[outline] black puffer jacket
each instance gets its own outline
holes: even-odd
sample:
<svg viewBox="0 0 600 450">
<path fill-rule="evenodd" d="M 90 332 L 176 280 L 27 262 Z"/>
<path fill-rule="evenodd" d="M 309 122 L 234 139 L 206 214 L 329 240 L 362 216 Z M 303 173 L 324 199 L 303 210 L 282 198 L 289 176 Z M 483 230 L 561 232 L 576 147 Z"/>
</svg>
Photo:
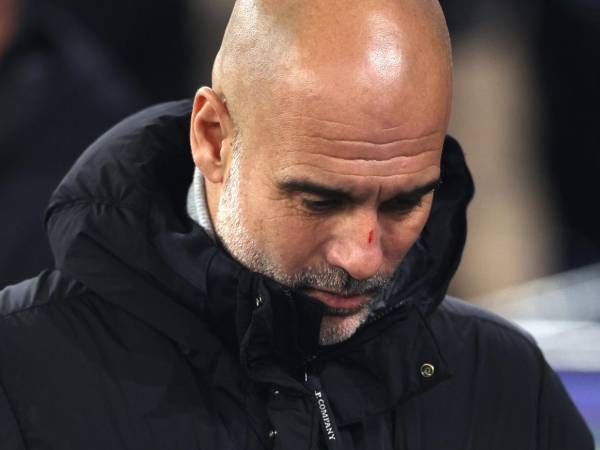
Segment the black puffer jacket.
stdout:
<svg viewBox="0 0 600 450">
<path fill-rule="evenodd" d="M 590 434 L 559 381 L 529 337 L 501 319 L 444 295 L 459 260 L 465 236 L 465 209 L 473 188 L 458 144 L 448 138 L 443 155 L 443 185 L 436 195 L 432 215 L 424 232 L 399 269 L 389 302 L 350 341 L 324 349 L 316 344 L 321 313 L 320 305 L 236 264 L 187 217 L 184 198 L 194 170 L 187 141 L 190 101 L 158 106 L 130 118 L 101 138 L 81 157 L 54 194 L 45 219 L 58 268 L 0 292 L 0 446 L 3 450 L 24 449 L 80 450 L 305 449 L 488 450 L 593 449 Z"/>
</svg>

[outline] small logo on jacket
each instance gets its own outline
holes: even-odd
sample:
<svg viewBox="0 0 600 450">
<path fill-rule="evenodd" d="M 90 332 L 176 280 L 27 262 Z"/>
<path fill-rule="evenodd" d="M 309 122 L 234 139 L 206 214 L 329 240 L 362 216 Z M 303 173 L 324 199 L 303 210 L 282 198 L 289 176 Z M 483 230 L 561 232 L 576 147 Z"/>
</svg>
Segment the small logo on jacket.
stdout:
<svg viewBox="0 0 600 450">
<path fill-rule="evenodd" d="M 331 423 L 331 420 L 328 412 L 326 403 L 324 399 L 321 391 L 315 391 L 315 396 L 317 403 L 318 407 L 320 411 L 325 431 L 327 435 L 328 440 L 336 440 L 335 432 Z"/>
</svg>

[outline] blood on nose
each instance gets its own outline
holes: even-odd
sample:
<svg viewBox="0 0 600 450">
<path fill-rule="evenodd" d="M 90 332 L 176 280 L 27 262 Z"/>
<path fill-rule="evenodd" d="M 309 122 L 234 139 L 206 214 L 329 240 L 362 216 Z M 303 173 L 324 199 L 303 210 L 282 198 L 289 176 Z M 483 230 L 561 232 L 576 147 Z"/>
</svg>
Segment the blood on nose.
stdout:
<svg viewBox="0 0 600 450">
<path fill-rule="evenodd" d="M 368 235 L 368 244 L 371 244 L 373 241 L 374 234 L 374 230 L 371 230 Z"/>
</svg>

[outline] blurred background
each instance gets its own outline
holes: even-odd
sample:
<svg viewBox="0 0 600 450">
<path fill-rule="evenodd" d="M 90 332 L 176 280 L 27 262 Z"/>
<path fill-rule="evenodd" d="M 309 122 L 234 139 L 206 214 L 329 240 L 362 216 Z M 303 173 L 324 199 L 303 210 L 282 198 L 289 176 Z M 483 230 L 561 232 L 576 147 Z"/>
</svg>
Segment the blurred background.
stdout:
<svg viewBox="0 0 600 450">
<path fill-rule="evenodd" d="M 509 316 L 533 334 L 563 380 L 600 441 L 600 214 L 596 178 L 600 173 L 600 57 L 600 0 L 442 0 L 453 40 L 455 68 L 455 96 L 450 132 L 461 142 L 475 179 L 476 195 L 469 211 L 469 234 L 463 261 L 451 288 L 451 293 Z M 130 113 L 157 102 L 190 97 L 200 85 L 210 84 L 210 71 L 233 0 L 171 0 L 165 3 L 134 0 L 91 2 L 80 0 L 0 0 L 0 212 L 0 287 L 34 275 L 53 264 L 41 221 L 48 197 L 79 153 L 106 129 Z"/>
</svg>

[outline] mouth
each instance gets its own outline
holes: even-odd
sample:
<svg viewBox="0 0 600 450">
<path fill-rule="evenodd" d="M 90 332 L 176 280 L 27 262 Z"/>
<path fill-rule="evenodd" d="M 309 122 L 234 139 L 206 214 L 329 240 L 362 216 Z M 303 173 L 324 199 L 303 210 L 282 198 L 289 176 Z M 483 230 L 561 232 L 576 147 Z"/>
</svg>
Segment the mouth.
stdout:
<svg viewBox="0 0 600 450">
<path fill-rule="evenodd" d="M 305 291 L 307 295 L 323 303 L 328 308 L 327 315 L 342 316 L 351 316 L 361 311 L 372 301 L 372 297 L 369 293 L 358 295 L 344 295 L 316 289 L 310 289 Z"/>
</svg>

